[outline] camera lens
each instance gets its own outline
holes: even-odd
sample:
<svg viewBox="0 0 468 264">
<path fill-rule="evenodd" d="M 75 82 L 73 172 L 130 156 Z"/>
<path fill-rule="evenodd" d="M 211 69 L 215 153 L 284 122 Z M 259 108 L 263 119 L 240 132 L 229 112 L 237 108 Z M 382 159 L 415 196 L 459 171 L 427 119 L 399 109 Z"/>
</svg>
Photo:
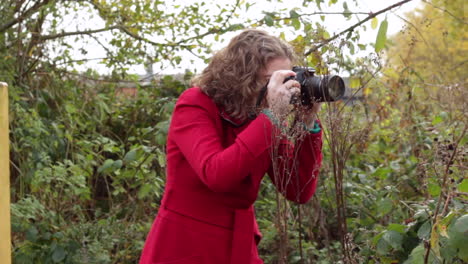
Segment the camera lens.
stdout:
<svg viewBox="0 0 468 264">
<path fill-rule="evenodd" d="M 332 76 L 326 75 L 324 76 L 310 76 L 305 79 L 302 83 L 301 91 L 302 93 L 302 104 L 308 105 L 314 102 L 332 102 L 340 99 L 344 95 L 345 89 L 344 81 L 340 76 L 334 75 Z"/>
<path fill-rule="evenodd" d="M 345 91 L 345 86 L 344 82 L 342 78 L 336 75 L 330 76 L 332 77 L 327 78 L 328 82 L 327 85 L 328 89 L 327 89 L 330 101 L 335 101 L 339 99 L 344 95 Z"/>
<path fill-rule="evenodd" d="M 289 77 L 284 80 L 284 82 L 289 80 L 294 79 L 301 84 L 301 93 L 300 98 L 293 97 L 290 103 L 297 103 L 299 102 L 303 105 L 310 105 L 316 102 L 331 102 L 339 100 L 343 96 L 345 92 L 345 85 L 343 80 L 340 76 L 336 75 L 332 75 L 314 76 L 315 69 L 308 67 L 303 67 L 295 66 L 292 70 L 297 73 L 295 77 Z"/>
</svg>

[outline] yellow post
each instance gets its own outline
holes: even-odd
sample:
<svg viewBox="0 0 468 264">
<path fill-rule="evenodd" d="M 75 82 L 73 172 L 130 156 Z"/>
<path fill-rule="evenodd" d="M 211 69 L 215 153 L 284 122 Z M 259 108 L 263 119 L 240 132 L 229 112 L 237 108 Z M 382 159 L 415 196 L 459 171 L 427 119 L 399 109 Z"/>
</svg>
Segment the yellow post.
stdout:
<svg viewBox="0 0 468 264">
<path fill-rule="evenodd" d="M 8 87 L 6 83 L 0 82 L 0 263 L 11 264 L 11 234 L 10 211 L 10 184 L 9 180 L 10 176 L 9 167 L 9 132 L 8 99 Z"/>
</svg>

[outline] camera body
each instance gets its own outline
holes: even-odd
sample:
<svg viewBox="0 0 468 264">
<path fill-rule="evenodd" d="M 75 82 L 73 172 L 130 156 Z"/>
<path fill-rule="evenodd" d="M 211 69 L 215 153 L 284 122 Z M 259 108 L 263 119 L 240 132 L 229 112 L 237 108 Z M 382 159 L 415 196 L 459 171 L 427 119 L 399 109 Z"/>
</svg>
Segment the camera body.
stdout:
<svg viewBox="0 0 468 264">
<path fill-rule="evenodd" d="M 309 106 L 316 102 L 331 102 L 339 100 L 345 94 L 345 85 L 343 79 L 337 75 L 333 75 L 315 76 L 315 69 L 310 67 L 306 67 L 294 66 L 292 70 L 296 73 L 296 76 L 292 76 L 285 79 L 284 82 L 292 79 L 298 81 L 301 86 L 301 93 L 300 97 L 294 97 L 291 99 L 291 103 L 299 103 L 299 99 L 302 105 Z"/>
</svg>

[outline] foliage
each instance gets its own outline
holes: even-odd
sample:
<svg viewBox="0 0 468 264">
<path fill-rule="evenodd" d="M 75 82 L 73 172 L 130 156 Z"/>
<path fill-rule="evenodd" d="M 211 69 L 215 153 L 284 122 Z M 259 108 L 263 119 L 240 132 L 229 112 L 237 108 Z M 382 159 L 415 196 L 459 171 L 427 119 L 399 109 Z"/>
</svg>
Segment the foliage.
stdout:
<svg viewBox="0 0 468 264">
<path fill-rule="evenodd" d="M 135 262 L 141 249 L 163 191 L 165 163 L 164 147 L 169 117 L 174 103 L 173 99 L 161 96 L 161 91 L 157 89 L 140 90 L 135 98 L 116 96 L 113 89 L 100 85 L 102 90 L 96 92 L 94 87 L 78 86 L 74 79 L 58 83 L 68 86 L 65 93 L 53 93 L 54 83 L 48 83 L 47 100 L 43 96 L 27 110 L 22 105 L 28 105 L 24 97 L 18 96 L 12 105 L 14 116 L 12 123 L 12 160 L 15 165 L 12 171 L 12 192 L 15 203 L 12 204 L 14 256 L 19 263 L 49 263 L 53 262 L 78 263 L 98 263 Z"/>
<path fill-rule="evenodd" d="M 402 106 L 398 112 L 399 120 L 388 115 L 396 110 L 386 110 L 382 117 L 393 121 L 390 126 L 397 127 L 401 135 L 408 138 L 396 145 L 406 153 L 411 170 L 404 174 L 399 185 L 406 188 L 400 190 L 396 201 L 404 204 L 408 210 L 403 216 L 404 222 L 392 219 L 381 233 L 374 238 L 378 254 L 384 257 L 395 257 L 401 261 L 407 259 L 406 263 L 459 263 L 466 262 L 466 245 L 460 245 L 462 237 L 467 235 L 463 230 L 456 228 L 457 224 L 461 226 L 466 216 L 466 194 L 463 183 L 466 179 L 463 165 L 466 161 L 466 103 L 462 98 L 466 97 L 466 76 L 463 69 L 463 53 L 466 47 L 462 39 L 466 38 L 466 32 L 459 27 L 466 27 L 460 20 L 460 12 L 456 1 L 449 2 L 433 1 L 416 13 L 409 15 L 409 27 L 391 40 L 393 44 L 388 51 L 388 66 L 382 71 L 386 76 L 382 79 L 389 85 L 385 104 Z M 433 37 L 434 32 L 441 32 L 440 37 Z M 385 237 L 390 231 L 394 235 Z M 392 230 L 396 226 L 399 230 Z"/>
<path fill-rule="evenodd" d="M 162 1 L 78 1 L 42 0 L 37 1 L 1 1 L 0 12 L 4 19 L 0 24 L 0 79 L 10 84 L 11 158 L 13 253 L 15 263 L 136 263 L 160 201 L 165 179 L 165 140 L 175 99 L 188 85 L 192 74 L 188 71 L 181 78 L 168 76 L 142 81 L 128 71 L 130 65 L 153 63 L 179 64 L 187 52 L 205 59 L 212 49 L 207 40 L 244 27 L 258 26 L 293 30 L 296 37 L 290 41 L 305 65 L 314 66 L 322 74 L 339 71 L 348 73 L 355 97 L 323 106 L 321 117 L 325 133 L 324 162 L 317 193 L 309 203 L 300 206 L 282 201 L 271 182 L 265 180 L 255 208 L 264 237 L 258 249 L 266 263 L 282 263 L 278 252 L 285 250 L 288 263 L 462 263 L 468 261 L 466 200 L 468 191 L 466 175 L 466 73 L 465 60 L 467 31 L 461 1 L 427 1 L 417 13 L 407 15 L 407 28 L 395 36 L 387 37 L 388 20 L 381 19 L 373 54 L 352 60 L 348 55 L 367 48 L 360 40 L 358 25 L 332 36 L 323 25 L 325 5 L 343 5 L 341 16 L 351 19 L 350 1 L 302 1 L 302 5 L 264 12 L 262 18 L 240 17 L 241 12 L 256 7 L 252 1 L 237 1 L 226 6 L 210 5 L 204 1 L 170 6 Z M 98 61 L 112 70 L 108 77 L 89 69 L 80 72 L 75 70 L 93 57 L 89 55 L 96 46 L 102 47 L 102 57 Z M 75 19 L 96 19 L 95 28 L 84 28 L 78 22 L 74 31 L 64 25 L 83 9 L 89 16 Z M 279 201 L 284 204 L 287 239 L 283 240 L 277 210 Z M 370 13 L 360 21 L 368 21 L 375 30 L 379 25 L 376 13 Z M 206 16 L 206 10 L 215 8 L 218 12 Z M 133 89 L 137 94 L 126 95 L 124 89 Z M 312 14 L 308 11 L 310 6 L 318 8 Z"/>
<path fill-rule="evenodd" d="M 343 168 L 346 176 L 342 181 L 348 237 L 342 242 L 352 259 L 349 263 L 466 263 L 466 233 L 462 227 L 466 216 L 466 176 L 465 172 L 466 156 L 466 75 L 463 71 L 464 59 L 464 32 L 459 26 L 467 27 L 459 20 L 464 17 L 453 10 L 457 4 L 435 2 L 426 4 L 420 15 L 409 15 L 408 28 L 385 42 L 379 30 L 376 49 L 385 48 L 386 63 L 376 63 L 372 56 L 354 61 L 343 66 L 360 79 L 351 79 L 351 86 L 357 89 L 356 94 L 362 93 L 364 99 L 360 104 L 342 109 L 338 102 L 322 109 L 322 121 L 326 120 L 325 131 L 329 133 L 325 150 L 325 163 L 321 173 L 321 184 L 313 201 L 305 206 L 290 210 L 292 220 L 288 230 L 303 230 L 302 234 L 290 232 L 290 245 L 302 245 L 302 263 L 316 263 L 322 261 L 339 262 L 345 254 L 342 248 L 336 248 L 332 242 L 340 238 L 340 220 L 334 212 L 339 206 L 335 198 L 339 189 L 333 184 L 341 179 L 334 178 L 337 169 L 332 167 L 333 148 L 341 148 L 340 154 L 346 156 L 346 148 L 351 148 L 350 156 L 339 159 L 347 162 Z M 309 57 L 316 62 L 334 62 L 343 58 L 343 53 L 332 48 L 323 53 Z M 269 221 L 262 221 L 263 230 L 268 230 L 267 237 L 276 236 Z M 419 37 L 425 34 L 432 43 L 450 43 L 450 49 L 434 44 L 429 45 Z M 262 248 L 264 255 L 269 256 L 277 249 L 268 243 Z M 263 219 L 274 219 L 261 205 L 257 210 Z M 434 32 L 440 32 L 439 27 L 444 29 L 443 38 L 433 38 Z M 291 257 L 299 252 L 292 246 L 289 251 Z M 420 20 L 429 25 L 421 31 Z M 336 135 L 335 126 L 345 129 Z M 335 55 L 334 61 L 328 58 L 330 52 Z M 424 59 L 432 56 L 439 56 L 436 60 Z M 265 258 L 276 264 L 277 258 Z M 310 250 L 308 241 L 315 241 Z"/>
<path fill-rule="evenodd" d="M 93 0 L 75 1 L 57 0 L 20 1 L 7 0 L 0 3 L 0 11 L 3 19 L 0 24 L 1 44 L 0 49 L 8 52 L 6 64 L 16 64 L 16 78 L 22 80 L 32 73 L 46 71 L 43 64 L 58 66 L 64 69 L 73 69 L 82 64 L 88 65 L 90 61 L 99 63 L 111 69 L 114 75 L 118 76 L 127 72 L 130 65 L 152 64 L 164 61 L 176 65 L 181 61 L 183 52 L 196 53 L 202 58 L 211 53 L 211 46 L 203 39 L 207 36 L 216 35 L 239 28 L 230 19 L 238 7 L 238 3 L 218 8 L 219 12 L 213 15 L 206 11 L 210 8 L 205 2 L 198 2 L 187 5 L 170 4 L 166 1 L 152 0 L 125 0 L 115 1 Z"/>
</svg>

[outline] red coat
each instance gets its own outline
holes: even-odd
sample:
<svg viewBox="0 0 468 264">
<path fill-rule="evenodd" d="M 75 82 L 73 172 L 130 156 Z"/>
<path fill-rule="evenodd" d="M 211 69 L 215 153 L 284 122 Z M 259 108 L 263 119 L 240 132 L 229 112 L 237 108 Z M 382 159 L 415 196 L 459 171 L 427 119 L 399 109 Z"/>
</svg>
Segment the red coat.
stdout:
<svg viewBox="0 0 468 264">
<path fill-rule="evenodd" d="M 238 264 L 263 263 L 257 254 L 257 245 L 261 237 L 254 215 L 253 205 L 256 200 L 262 178 L 266 172 L 288 199 L 301 203 L 306 203 L 315 192 L 318 172 L 322 158 L 322 137 L 321 133 L 307 135 L 300 146 L 295 147 L 290 144 L 281 144 L 280 153 L 291 153 L 298 151 L 294 164 L 299 164 L 298 168 L 299 176 L 294 176 L 288 181 L 281 175 L 273 176 L 271 157 L 272 145 L 278 132 L 266 115 L 262 114 L 244 124 L 240 124 L 222 113 L 209 97 L 198 88 L 192 88 L 185 91 L 179 98 L 172 117 L 167 144 L 167 178 L 164 196 L 160 209 L 147 238 L 139 264 L 166 264 L 192 263 L 215 264 Z"/>
</svg>

